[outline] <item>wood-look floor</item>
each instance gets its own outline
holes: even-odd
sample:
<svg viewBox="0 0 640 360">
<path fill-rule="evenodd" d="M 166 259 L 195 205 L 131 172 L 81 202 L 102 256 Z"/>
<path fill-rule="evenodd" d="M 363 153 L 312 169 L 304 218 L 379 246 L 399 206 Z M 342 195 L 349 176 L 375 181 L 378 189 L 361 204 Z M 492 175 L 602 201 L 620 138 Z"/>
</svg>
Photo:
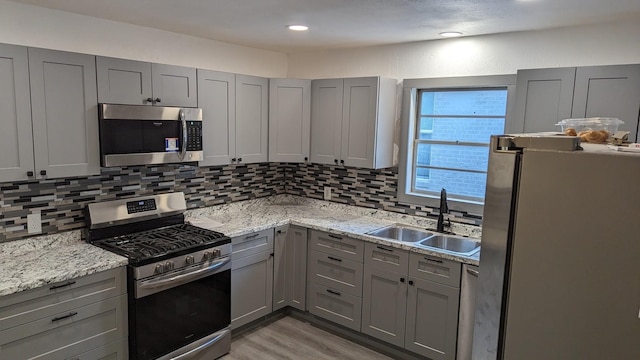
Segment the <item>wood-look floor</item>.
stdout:
<svg viewBox="0 0 640 360">
<path fill-rule="evenodd" d="M 231 353 L 221 358 L 223 360 L 303 360 L 309 359 L 318 360 L 328 359 L 378 360 L 387 360 L 391 358 L 355 343 L 315 327 L 308 323 L 286 316 L 264 326 L 252 330 L 233 339 L 231 346 Z"/>
</svg>

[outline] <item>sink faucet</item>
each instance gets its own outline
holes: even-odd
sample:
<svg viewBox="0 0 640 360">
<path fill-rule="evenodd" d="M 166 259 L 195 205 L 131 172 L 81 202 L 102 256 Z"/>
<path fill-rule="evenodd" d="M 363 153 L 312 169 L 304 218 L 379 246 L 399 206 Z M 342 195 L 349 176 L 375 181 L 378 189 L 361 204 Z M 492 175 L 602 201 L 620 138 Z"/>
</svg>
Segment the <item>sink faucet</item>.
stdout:
<svg viewBox="0 0 640 360">
<path fill-rule="evenodd" d="M 447 198 L 446 189 L 442 188 L 440 196 L 440 202 L 439 215 L 438 215 L 436 231 L 439 232 L 444 233 L 444 228 L 450 226 L 450 222 L 449 219 L 446 219 L 446 224 L 445 221 L 444 214 L 448 213 L 449 211 L 447 203 Z"/>
</svg>

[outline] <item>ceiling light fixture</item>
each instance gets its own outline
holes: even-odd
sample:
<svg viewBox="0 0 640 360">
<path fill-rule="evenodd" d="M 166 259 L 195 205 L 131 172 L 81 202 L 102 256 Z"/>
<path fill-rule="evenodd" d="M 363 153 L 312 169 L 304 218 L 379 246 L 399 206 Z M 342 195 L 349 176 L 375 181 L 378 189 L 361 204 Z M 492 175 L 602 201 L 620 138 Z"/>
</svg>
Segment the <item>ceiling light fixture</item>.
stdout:
<svg viewBox="0 0 640 360">
<path fill-rule="evenodd" d="M 445 37 L 458 37 L 464 35 L 460 32 L 457 32 L 449 31 L 447 32 L 443 32 L 439 33 L 440 36 Z"/>
<path fill-rule="evenodd" d="M 304 25 L 289 25 L 286 27 L 290 30 L 295 31 L 307 31 L 308 29 L 308 27 Z"/>
</svg>

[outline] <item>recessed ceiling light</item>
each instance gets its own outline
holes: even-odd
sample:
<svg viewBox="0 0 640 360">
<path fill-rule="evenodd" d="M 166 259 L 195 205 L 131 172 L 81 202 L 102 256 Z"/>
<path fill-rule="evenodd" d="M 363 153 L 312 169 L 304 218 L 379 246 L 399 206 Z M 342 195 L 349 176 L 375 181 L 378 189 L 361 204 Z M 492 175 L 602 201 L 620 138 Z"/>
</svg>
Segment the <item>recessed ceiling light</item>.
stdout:
<svg viewBox="0 0 640 360">
<path fill-rule="evenodd" d="M 450 32 L 443 32 L 439 33 L 440 36 L 445 37 L 458 37 L 464 35 L 460 32 L 454 32 L 448 31 Z"/>
<path fill-rule="evenodd" d="M 304 31 L 308 30 L 308 27 L 304 25 L 287 25 L 288 29 L 294 31 Z"/>
</svg>

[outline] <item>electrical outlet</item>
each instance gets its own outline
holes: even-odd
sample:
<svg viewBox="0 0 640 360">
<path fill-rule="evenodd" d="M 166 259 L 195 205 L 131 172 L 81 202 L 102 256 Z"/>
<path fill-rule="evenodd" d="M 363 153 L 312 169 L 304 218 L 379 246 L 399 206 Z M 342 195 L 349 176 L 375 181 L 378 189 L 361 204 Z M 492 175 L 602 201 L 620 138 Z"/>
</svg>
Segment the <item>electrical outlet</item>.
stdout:
<svg viewBox="0 0 640 360">
<path fill-rule="evenodd" d="M 324 189 L 324 200 L 331 200 L 331 187 L 327 186 L 325 186 Z"/>
<path fill-rule="evenodd" d="M 42 213 L 38 212 L 36 213 L 28 214 L 27 217 L 27 229 L 29 234 L 34 234 L 43 232 L 42 231 L 41 214 Z"/>
</svg>

